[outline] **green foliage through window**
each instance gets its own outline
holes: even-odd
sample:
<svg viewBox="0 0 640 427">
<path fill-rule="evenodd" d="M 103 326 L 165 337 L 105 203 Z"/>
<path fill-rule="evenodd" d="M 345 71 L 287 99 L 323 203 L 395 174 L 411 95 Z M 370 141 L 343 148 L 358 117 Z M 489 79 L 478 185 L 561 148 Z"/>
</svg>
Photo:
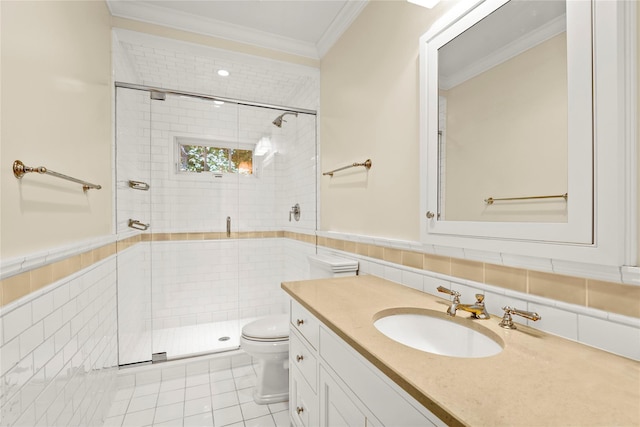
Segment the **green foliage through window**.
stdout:
<svg viewBox="0 0 640 427">
<path fill-rule="evenodd" d="M 180 153 L 180 171 L 197 172 L 234 173 L 249 175 L 253 174 L 253 154 L 252 150 L 235 149 L 222 147 L 178 144 Z"/>
</svg>

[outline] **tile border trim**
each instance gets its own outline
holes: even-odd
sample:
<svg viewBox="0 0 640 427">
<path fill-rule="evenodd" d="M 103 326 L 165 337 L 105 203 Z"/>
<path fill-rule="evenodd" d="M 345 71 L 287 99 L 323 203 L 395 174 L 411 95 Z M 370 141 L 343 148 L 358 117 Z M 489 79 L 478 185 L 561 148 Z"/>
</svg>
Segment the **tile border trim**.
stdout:
<svg viewBox="0 0 640 427">
<path fill-rule="evenodd" d="M 135 245 L 142 242 L 223 240 L 278 238 L 286 238 L 316 245 L 316 234 L 308 234 L 278 230 L 280 231 L 257 231 L 235 232 L 228 237 L 225 232 L 189 233 L 141 233 L 131 232 L 92 239 L 75 244 L 0 261 L 0 309 L 6 308 L 28 296 L 37 295 L 38 291 L 94 265 Z"/>
<path fill-rule="evenodd" d="M 584 288 L 584 304 L 579 304 L 562 298 L 552 299 L 560 304 L 570 304 L 590 311 L 603 308 L 589 306 L 588 294 L 589 286 L 601 286 L 603 282 L 610 282 L 612 286 L 621 286 L 633 293 L 640 293 L 640 267 L 609 268 L 605 275 L 609 280 L 603 280 L 600 274 L 590 277 L 575 276 L 576 269 L 558 268 L 559 262 L 552 260 L 510 256 L 506 254 L 487 255 L 473 253 L 459 249 L 434 251 L 427 245 L 417 242 L 370 237 L 333 232 L 319 232 L 312 234 L 280 230 L 275 231 L 256 231 L 234 232 L 229 237 L 223 232 L 138 233 L 131 232 L 91 239 L 80 243 L 29 255 L 0 261 L 0 307 L 4 307 L 51 284 L 142 242 L 181 241 L 194 241 L 244 239 L 286 238 L 365 257 L 416 270 L 445 275 L 450 279 L 467 280 L 493 287 L 501 292 L 521 292 L 531 298 L 549 298 L 529 287 L 531 275 L 542 275 L 558 282 L 558 293 L 563 294 L 563 283 L 577 279 L 579 288 Z M 487 271 L 496 268 L 504 268 L 514 275 L 524 275 L 526 282 L 526 289 L 513 289 L 493 283 L 486 283 Z M 628 317 L 628 311 L 616 310 L 617 305 L 613 304 L 602 313 Z M 617 276 L 619 281 L 610 280 Z M 640 314 L 631 318 L 640 318 Z"/>
</svg>

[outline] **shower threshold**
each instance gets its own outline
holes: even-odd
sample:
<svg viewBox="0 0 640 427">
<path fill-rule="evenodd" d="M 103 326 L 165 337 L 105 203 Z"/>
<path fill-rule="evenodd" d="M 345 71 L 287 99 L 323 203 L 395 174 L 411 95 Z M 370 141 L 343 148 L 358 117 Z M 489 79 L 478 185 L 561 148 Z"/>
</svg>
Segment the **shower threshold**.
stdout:
<svg viewBox="0 0 640 427">
<path fill-rule="evenodd" d="M 169 328 L 160 329 L 153 332 L 153 340 L 154 354 L 161 353 L 166 353 L 166 360 L 173 360 L 222 352 L 237 350 L 240 346 L 240 338 L 242 327 L 257 318 L 245 318 L 245 319 L 215 322 Z"/>
</svg>

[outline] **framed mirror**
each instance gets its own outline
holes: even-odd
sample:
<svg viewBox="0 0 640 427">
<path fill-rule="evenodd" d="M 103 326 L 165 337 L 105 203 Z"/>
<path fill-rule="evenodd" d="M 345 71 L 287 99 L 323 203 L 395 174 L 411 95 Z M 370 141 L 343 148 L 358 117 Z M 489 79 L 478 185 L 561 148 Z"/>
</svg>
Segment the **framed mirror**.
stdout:
<svg viewBox="0 0 640 427">
<path fill-rule="evenodd" d="M 429 242 L 438 236 L 452 236 L 519 241 L 532 241 L 590 245 L 594 244 L 594 179 L 592 5 L 589 1 L 486 0 L 478 3 L 466 3 L 467 10 L 429 31 L 421 38 L 423 62 L 423 140 L 426 168 L 425 239 Z"/>
</svg>

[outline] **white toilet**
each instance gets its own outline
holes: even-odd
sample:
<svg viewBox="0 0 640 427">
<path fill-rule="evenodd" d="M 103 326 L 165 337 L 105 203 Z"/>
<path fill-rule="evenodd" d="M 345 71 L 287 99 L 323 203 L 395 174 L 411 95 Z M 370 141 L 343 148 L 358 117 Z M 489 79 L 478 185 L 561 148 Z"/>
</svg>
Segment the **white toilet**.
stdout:
<svg viewBox="0 0 640 427">
<path fill-rule="evenodd" d="M 258 361 L 258 374 L 253 394 L 254 401 L 258 404 L 269 404 L 288 400 L 289 338 L 289 314 L 261 318 L 247 324 L 242 329 L 240 345 L 244 351 Z M 358 268 L 358 262 L 334 256 L 322 255 L 309 256 L 310 268 L 310 279 L 349 276 L 356 275 Z"/>
<path fill-rule="evenodd" d="M 288 400 L 289 315 L 283 315 L 271 316 L 258 319 L 247 324 L 243 327 L 240 343 L 241 348 L 248 354 L 258 361 L 258 375 L 253 393 L 254 401 L 258 404 L 269 404 Z"/>
</svg>

